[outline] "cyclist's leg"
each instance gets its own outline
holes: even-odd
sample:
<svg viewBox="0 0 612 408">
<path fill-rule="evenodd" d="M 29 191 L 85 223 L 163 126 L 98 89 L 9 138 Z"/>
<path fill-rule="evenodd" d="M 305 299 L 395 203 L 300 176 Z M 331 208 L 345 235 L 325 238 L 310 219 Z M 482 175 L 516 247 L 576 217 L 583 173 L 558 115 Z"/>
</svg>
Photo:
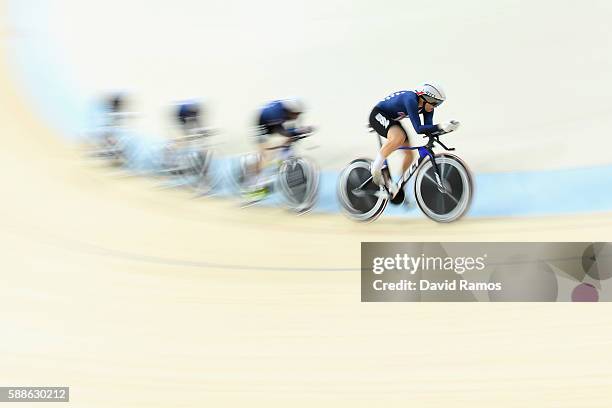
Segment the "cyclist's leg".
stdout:
<svg viewBox="0 0 612 408">
<path fill-rule="evenodd" d="M 381 155 L 386 159 L 389 155 L 402 146 L 406 144 L 407 140 L 407 136 L 403 128 L 399 124 L 390 126 L 387 133 L 387 141 L 383 145 L 380 151 Z"/>
<path fill-rule="evenodd" d="M 384 183 L 382 172 L 382 168 L 387 157 L 400 146 L 404 143 L 406 138 L 405 133 L 397 121 L 396 121 L 376 106 L 372 111 L 369 118 L 369 123 L 371 127 L 378 135 L 387 139 L 381 148 L 376 158 L 371 166 L 371 170 L 374 182 L 380 185 Z"/>
</svg>

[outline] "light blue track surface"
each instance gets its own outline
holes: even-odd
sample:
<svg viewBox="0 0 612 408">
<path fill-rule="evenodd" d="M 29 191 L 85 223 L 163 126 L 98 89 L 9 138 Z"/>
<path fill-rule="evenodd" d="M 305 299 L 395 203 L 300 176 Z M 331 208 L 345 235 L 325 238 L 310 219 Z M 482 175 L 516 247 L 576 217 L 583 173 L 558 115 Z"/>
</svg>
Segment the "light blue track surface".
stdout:
<svg viewBox="0 0 612 408">
<path fill-rule="evenodd" d="M 478 174 L 475 177 L 475 195 L 469 214 L 473 217 L 528 216 L 537 216 L 612 211 L 612 187 L 612 166 L 597 167 L 567 170 L 532 172 Z M 323 171 L 321 175 L 320 196 L 314 211 L 319 212 L 341 212 L 340 206 L 336 197 L 337 182 L 339 173 L 335 171 Z M 389 204 L 384 214 L 398 216 L 420 216 L 421 214 L 416 204 L 411 208 Z M 274 195 L 260 205 L 280 205 L 280 198 Z M 221 195 L 232 194 L 226 183 L 218 190 Z M 414 203 L 412 187 L 410 183 L 406 189 Z M 218 167 L 228 168 L 225 159 Z M 226 175 L 228 171 L 222 170 L 221 174 Z"/>
<path fill-rule="evenodd" d="M 612 211 L 612 166 L 582 169 L 554 171 L 480 174 L 475 176 L 475 195 L 469 215 L 479 217 L 508 216 L 527 216 Z M 316 209 L 320 211 L 333 212 L 340 210 L 336 197 L 337 172 L 323 172 L 321 182 L 321 196 Z M 410 210 L 390 204 L 384 213 L 394 215 L 410 215 L 421 214 L 417 207 Z M 408 191 L 413 197 L 413 190 Z"/>
</svg>

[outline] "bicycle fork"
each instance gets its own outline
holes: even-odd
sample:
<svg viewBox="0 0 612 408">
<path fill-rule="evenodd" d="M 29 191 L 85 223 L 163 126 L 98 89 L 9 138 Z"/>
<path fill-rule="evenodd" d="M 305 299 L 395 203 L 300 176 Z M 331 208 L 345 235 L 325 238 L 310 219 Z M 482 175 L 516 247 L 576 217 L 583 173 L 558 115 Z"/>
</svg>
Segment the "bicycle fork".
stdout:
<svg viewBox="0 0 612 408">
<path fill-rule="evenodd" d="M 435 182 L 437 185 L 440 192 L 444 194 L 448 192 L 442 181 L 439 167 L 435 160 L 432 158 L 431 160 L 434 171 Z"/>
</svg>

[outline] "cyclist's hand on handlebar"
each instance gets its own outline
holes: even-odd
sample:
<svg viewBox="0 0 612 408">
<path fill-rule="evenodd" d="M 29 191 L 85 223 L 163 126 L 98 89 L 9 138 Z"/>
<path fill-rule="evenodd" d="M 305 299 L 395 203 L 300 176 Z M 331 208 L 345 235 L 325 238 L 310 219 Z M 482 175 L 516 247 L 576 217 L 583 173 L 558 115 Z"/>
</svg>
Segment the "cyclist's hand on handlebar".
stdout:
<svg viewBox="0 0 612 408">
<path fill-rule="evenodd" d="M 448 133 L 456 130 L 460 126 L 460 122 L 459 121 L 451 120 L 450 122 L 442 123 L 438 125 L 439 129 L 445 133 Z"/>
</svg>

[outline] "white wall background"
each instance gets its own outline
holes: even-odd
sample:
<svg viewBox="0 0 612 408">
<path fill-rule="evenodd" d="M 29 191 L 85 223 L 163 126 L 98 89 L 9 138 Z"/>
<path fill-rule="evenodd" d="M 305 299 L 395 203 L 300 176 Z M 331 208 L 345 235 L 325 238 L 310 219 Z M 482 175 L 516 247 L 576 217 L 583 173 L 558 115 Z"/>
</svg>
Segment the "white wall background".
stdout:
<svg viewBox="0 0 612 408">
<path fill-rule="evenodd" d="M 38 31 L 57 46 L 58 55 L 83 98 L 105 89 L 127 88 L 137 94 L 136 105 L 143 115 L 136 125 L 150 133 L 165 134 L 168 129 L 167 106 L 171 101 L 192 96 L 202 97 L 208 105 L 209 124 L 224 130 L 227 153 L 247 149 L 249 129 L 256 109 L 266 100 L 299 94 L 309 102 L 308 121 L 321 127 L 316 141 L 322 147 L 313 153 L 325 167 L 339 167 L 357 155 L 374 156 L 376 141 L 363 130 L 370 108 L 380 99 L 392 91 L 409 88 L 426 79 L 444 83 L 449 99 L 436 118 L 462 120 L 464 127 L 449 140 L 476 171 L 559 168 L 611 162 L 607 156 L 612 118 L 611 92 L 612 4 L 608 1 L 497 0 L 432 1 L 390 0 L 378 2 L 359 0 L 220 0 L 113 0 L 95 1 L 69 0 L 20 0 L 17 7 L 32 15 L 30 21 L 46 21 L 47 32 Z M 584 157 L 585 149 L 573 150 L 570 146 L 589 140 L 590 157 Z M 42 3 L 45 11 L 36 17 Z"/>
</svg>

